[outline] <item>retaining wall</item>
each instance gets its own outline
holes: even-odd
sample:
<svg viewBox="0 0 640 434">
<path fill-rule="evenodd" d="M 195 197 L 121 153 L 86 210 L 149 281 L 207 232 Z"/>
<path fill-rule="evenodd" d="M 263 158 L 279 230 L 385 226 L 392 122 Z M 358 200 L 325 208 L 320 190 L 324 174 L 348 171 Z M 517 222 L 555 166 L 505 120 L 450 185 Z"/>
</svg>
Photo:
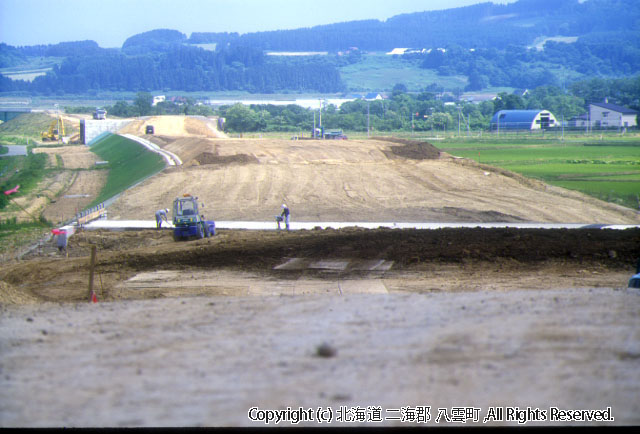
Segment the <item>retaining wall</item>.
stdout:
<svg viewBox="0 0 640 434">
<path fill-rule="evenodd" d="M 132 121 L 128 120 L 120 120 L 107 119 L 103 120 L 80 120 L 80 137 L 83 144 L 88 144 L 98 136 L 106 132 L 115 133 Z"/>
</svg>

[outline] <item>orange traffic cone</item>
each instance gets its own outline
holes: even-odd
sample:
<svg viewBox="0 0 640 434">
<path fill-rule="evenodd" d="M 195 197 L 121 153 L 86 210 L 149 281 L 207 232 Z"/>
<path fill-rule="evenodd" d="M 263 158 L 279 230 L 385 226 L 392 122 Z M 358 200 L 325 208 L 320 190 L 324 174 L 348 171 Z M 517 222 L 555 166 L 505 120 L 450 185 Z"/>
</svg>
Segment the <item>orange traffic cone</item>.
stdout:
<svg viewBox="0 0 640 434">
<path fill-rule="evenodd" d="M 91 302 L 94 303 L 98 303 L 98 299 L 96 294 L 92 289 L 91 294 Z"/>
</svg>

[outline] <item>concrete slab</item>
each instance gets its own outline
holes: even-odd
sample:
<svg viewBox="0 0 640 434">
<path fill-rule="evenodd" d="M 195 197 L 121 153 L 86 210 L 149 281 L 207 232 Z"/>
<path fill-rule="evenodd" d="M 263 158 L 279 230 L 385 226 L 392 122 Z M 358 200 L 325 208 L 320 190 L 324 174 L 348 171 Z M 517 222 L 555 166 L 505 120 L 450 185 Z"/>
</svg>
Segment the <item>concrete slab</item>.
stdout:
<svg viewBox="0 0 640 434">
<path fill-rule="evenodd" d="M 307 269 L 309 264 L 309 260 L 302 258 L 290 258 L 284 263 L 275 267 L 274 266 L 274 270 L 300 270 Z"/>
<path fill-rule="evenodd" d="M 393 261 L 381 259 L 366 260 L 345 258 L 335 259 L 316 260 L 305 258 L 290 258 L 284 263 L 274 267 L 274 270 L 292 271 L 297 270 L 314 269 L 336 271 L 388 271 L 393 265 Z"/>
<path fill-rule="evenodd" d="M 327 228 L 340 229 L 351 227 L 356 227 L 370 229 L 384 228 L 397 229 L 431 229 L 454 228 L 509 228 L 532 229 L 572 229 L 593 228 L 593 225 L 586 224 L 562 223 L 449 223 L 419 222 L 291 222 L 291 230 L 312 230 L 316 228 L 327 229 Z M 155 228 L 155 220 L 98 220 L 86 225 L 85 229 L 150 229 Z M 277 230 L 276 222 L 234 221 L 215 221 L 217 229 L 264 230 Z M 633 228 L 640 228 L 640 225 L 599 224 L 597 228 L 621 230 Z M 165 228 L 172 228 L 173 226 L 170 222 Z"/>
<path fill-rule="evenodd" d="M 8 148 L 8 153 L 1 155 L 0 156 L 0 157 L 19 156 L 26 156 L 27 154 L 27 146 L 21 145 L 2 145 L 7 148 Z"/>
<path fill-rule="evenodd" d="M 262 276 L 250 273 L 236 273 L 223 270 L 209 271 L 200 271 L 158 270 L 156 271 L 139 273 L 116 287 L 116 291 L 151 292 L 155 289 L 161 290 L 166 295 L 171 293 L 166 290 L 176 289 L 183 297 L 185 290 L 193 291 L 193 295 L 206 294 L 210 296 L 286 296 L 320 294 L 338 296 L 349 294 L 384 294 L 389 293 L 382 279 L 325 279 L 303 278 L 294 280 L 280 279 L 266 279 Z"/>
<path fill-rule="evenodd" d="M 349 262 L 344 260 L 319 260 L 321 261 L 316 261 L 309 264 L 308 268 L 313 269 L 317 269 L 337 271 L 343 271 L 348 267 Z"/>
<path fill-rule="evenodd" d="M 388 271 L 392 267 L 394 262 L 382 259 L 376 259 L 372 260 L 363 260 L 351 261 L 349 268 L 350 270 L 367 271 Z"/>
</svg>

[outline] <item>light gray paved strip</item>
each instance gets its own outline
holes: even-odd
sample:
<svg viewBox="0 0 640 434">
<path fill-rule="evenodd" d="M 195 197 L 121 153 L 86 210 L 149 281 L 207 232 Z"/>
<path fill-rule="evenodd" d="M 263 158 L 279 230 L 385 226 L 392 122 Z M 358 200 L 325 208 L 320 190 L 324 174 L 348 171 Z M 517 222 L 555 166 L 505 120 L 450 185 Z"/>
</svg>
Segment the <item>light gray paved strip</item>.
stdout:
<svg viewBox="0 0 640 434">
<path fill-rule="evenodd" d="M 327 229 L 327 228 L 340 229 L 351 227 L 355 227 L 371 229 L 383 228 L 400 229 L 432 229 L 455 228 L 483 228 L 487 229 L 496 228 L 541 229 L 574 229 L 593 228 L 621 230 L 635 228 L 640 228 L 640 225 L 600 224 L 595 225 L 568 223 L 461 223 L 405 222 L 401 223 L 381 222 L 298 222 L 291 224 L 291 230 L 312 230 L 316 228 Z M 155 229 L 155 220 L 97 220 L 85 226 L 86 229 Z M 234 221 L 215 221 L 216 229 L 271 230 L 277 230 L 276 222 Z M 163 223 L 163 229 L 171 229 L 174 225 Z"/>
</svg>

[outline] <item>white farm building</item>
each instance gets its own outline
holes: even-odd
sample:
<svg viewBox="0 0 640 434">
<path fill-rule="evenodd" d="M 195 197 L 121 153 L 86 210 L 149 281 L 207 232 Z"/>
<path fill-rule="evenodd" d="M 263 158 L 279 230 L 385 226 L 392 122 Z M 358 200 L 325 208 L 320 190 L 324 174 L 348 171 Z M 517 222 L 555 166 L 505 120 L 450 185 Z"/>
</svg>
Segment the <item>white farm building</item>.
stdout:
<svg viewBox="0 0 640 434">
<path fill-rule="evenodd" d="M 612 127 L 623 128 L 633 127 L 637 126 L 637 121 L 638 111 L 606 102 L 604 103 L 592 103 L 589 107 L 589 117 L 591 126 L 595 128 L 608 128 Z"/>
<path fill-rule="evenodd" d="M 490 126 L 492 130 L 537 130 L 555 127 L 560 125 L 554 115 L 548 111 L 542 110 L 500 110 L 492 117 Z"/>
</svg>

